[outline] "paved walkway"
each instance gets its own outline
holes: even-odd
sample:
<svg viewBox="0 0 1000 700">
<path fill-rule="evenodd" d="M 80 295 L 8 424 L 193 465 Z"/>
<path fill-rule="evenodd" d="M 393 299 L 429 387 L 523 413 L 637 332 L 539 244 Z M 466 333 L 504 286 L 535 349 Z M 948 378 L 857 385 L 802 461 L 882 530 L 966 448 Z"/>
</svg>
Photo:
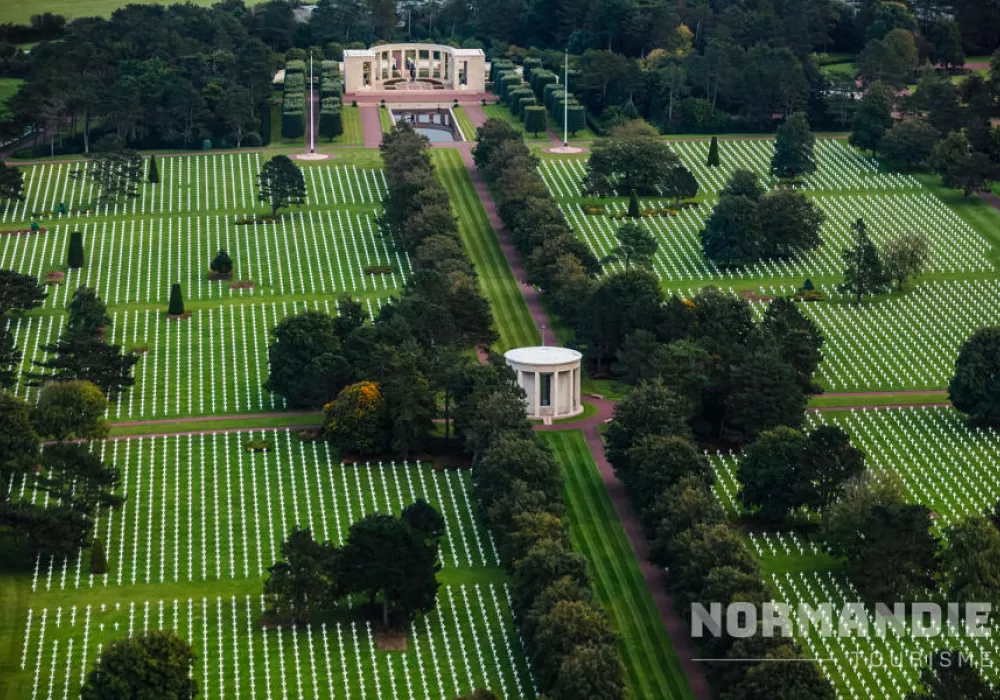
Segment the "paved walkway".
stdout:
<svg viewBox="0 0 1000 700">
<path fill-rule="evenodd" d="M 373 105 L 370 104 L 366 105 L 359 105 L 360 116 L 362 127 L 364 148 L 378 148 L 381 144 L 383 135 L 379 111 L 380 107 L 377 104 Z"/>
<path fill-rule="evenodd" d="M 580 421 L 549 426 L 539 425 L 535 429 L 540 431 L 582 429 L 587 443 L 642 572 L 647 585 L 676 651 L 688 682 L 697 700 L 710 700 L 711 695 L 707 681 L 700 667 L 692 660 L 696 657 L 687 626 L 676 610 L 672 600 L 666 590 L 666 572 L 648 561 L 648 545 L 637 517 L 631 506 L 623 485 L 614 473 L 606 457 L 599 426 L 611 417 L 614 403 L 604 399 L 587 399 L 598 406 L 597 414 Z M 541 304 L 538 291 L 522 282 L 526 277 L 519 255 L 505 232 L 491 195 L 473 160 L 470 148 L 460 148 L 462 157 L 509 265 L 518 283 L 529 312 L 546 345 L 558 345 L 548 316 Z"/>
</svg>

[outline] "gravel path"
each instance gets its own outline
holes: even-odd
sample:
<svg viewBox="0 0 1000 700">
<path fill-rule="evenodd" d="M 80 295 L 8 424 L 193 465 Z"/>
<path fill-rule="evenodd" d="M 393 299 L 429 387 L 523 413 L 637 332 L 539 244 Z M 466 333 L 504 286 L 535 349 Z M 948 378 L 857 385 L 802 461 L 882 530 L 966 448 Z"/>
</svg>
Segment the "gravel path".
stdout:
<svg viewBox="0 0 1000 700">
<path fill-rule="evenodd" d="M 367 148 L 377 148 L 381 145 L 383 135 L 378 105 L 361 105 L 359 107 L 362 126 L 364 147 Z"/>
</svg>

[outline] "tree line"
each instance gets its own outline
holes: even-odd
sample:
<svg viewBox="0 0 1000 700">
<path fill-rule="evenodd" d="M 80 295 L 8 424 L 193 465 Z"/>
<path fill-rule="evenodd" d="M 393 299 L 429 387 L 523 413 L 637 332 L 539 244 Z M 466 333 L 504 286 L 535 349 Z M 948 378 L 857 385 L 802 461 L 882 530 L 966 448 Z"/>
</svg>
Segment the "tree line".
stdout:
<svg viewBox="0 0 1000 700">
<path fill-rule="evenodd" d="M 88 152 L 95 139 L 111 133 L 134 147 L 200 147 L 203 139 L 236 143 L 239 133 L 248 145 L 259 145 L 277 59 L 262 37 L 256 16 L 240 3 L 224 3 L 208 9 L 189 5 L 132 5 L 115 11 L 110 18 L 81 18 L 68 23 L 59 42 L 42 42 L 32 49 L 21 89 L 8 103 L 14 117 L 8 122 L 8 131 L 34 126 L 36 140 L 41 133 L 53 136 L 60 151 Z"/>
</svg>

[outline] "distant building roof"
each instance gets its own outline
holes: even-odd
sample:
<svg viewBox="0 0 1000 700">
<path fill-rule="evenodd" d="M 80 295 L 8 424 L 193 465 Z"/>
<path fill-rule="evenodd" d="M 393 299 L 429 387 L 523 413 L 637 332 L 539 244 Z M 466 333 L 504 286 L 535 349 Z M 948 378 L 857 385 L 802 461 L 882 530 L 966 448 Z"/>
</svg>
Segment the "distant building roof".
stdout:
<svg viewBox="0 0 1000 700">
<path fill-rule="evenodd" d="M 583 357 L 580 352 L 567 348 L 552 346 L 536 346 L 512 349 L 506 352 L 504 357 L 509 361 L 517 364 L 537 366 L 562 365 L 580 361 Z"/>
</svg>

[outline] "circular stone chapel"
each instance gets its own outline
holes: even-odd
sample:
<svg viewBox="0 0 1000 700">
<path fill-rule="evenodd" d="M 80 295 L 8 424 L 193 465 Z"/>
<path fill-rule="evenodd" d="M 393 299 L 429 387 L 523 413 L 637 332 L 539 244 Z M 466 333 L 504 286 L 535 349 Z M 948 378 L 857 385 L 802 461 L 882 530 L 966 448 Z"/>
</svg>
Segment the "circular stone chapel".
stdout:
<svg viewBox="0 0 1000 700">
<path fill-rule="evenodd" d="M 580 392 L 581 380 L 581 353 L 571 349 L 551 346 L 515 348 L 505 353 L 505 359 L 508 365 L 516 371 L 518 383 L 527 393 L 526 410 L 529 419 L 559 419 L 577 415 L 583 411 Z"/>
</svg>

